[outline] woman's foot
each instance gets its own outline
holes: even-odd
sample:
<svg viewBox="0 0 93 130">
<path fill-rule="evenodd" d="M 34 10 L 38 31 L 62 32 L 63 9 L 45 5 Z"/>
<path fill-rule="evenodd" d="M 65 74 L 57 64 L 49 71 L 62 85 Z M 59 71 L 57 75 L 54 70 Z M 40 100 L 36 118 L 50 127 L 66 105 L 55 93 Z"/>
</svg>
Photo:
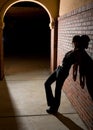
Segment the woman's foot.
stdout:
<svg viewBox="0 0 93 130">
<path fill-rule="evenodd" d="M 45 111 L 48 113 L 51 114 L 56 114 L 58 110 L 54 108 L 52 108 L 51 107 Z"/>
</svg>

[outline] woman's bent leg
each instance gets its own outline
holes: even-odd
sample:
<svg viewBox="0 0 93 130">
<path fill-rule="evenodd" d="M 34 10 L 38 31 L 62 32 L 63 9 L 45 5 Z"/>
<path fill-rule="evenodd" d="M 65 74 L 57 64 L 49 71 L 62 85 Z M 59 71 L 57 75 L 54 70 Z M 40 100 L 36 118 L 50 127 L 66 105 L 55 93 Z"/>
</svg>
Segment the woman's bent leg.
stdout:
<svg viewBox="0 0 93 130">
<path fill-rule="evenodd" d="M 60 105 L 61 97 L 62 88 L 66 78 L 67 78 L 67 76 L 64 72 L 60 72 L 56 81 L 55 95 L 54 106 L 54 107 L 57 111 Z"/>
<path fill-rule="evenodd" d="M 46 81 L 45 84 L 45 90 L 46 94 L 47 104 L 48 106 L 52 106 L 52 105 L 54 101 L 53 93 L 51 88 L 51 84 L 56 80 L 56 71 L 54 71 L 49 77 Z"/>
</svg>

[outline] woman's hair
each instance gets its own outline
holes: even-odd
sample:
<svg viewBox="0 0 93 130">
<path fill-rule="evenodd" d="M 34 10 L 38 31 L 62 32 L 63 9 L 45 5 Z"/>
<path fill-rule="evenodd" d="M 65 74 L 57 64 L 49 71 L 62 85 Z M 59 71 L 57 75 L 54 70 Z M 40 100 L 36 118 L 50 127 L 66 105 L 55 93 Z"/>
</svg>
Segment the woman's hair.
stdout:
<svg viewBox="0 0 93 130">
<path fill-rule="evenodd" d="M 81 37 L 79 35 L 75 35 L 72 40 L 72 41 L 74 44 L 75 48 L 79 48 L 79 44 L 81 41 Z"/>
<path fill-rule="evenodd" d="M 89 42 L 90 40 L 89 36 L 87 35 L 82 35 L 81 38 L 81 40 L 85 42 Z"/>
<path fill-rule="evenodd" d="M 87 49 L 89 44 L 90 39 L 88 35 L 84 35 L 80 36 L 79 35 L 75 35 L 72 40 L 72 41 L 74 44 L 75 48 L 83 49 Z"/>
<path fill-rule="evenodd" d="M 85 49 L 87 49 L 89 44 L 90 39 L 88 35 L 82 35 L 81 38 L 80 48 Z"/>
<path fill-rule="evenodd" d="M 72 42 L 80 42 L 81 37 L 79 35 L 75 35 L 72 40 Z"/>
</svg>

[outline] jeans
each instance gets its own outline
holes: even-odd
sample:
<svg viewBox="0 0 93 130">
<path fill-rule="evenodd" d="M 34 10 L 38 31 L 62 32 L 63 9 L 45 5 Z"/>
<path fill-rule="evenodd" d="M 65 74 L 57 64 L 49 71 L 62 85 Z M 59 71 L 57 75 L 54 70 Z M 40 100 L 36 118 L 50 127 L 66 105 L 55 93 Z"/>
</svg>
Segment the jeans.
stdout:
<svg viewBox="0 0 93 130">
<path fill-rule="evenodd" d="M 62 66 L 60 70 L 60 67 L 58 67 L 48 78 L 45 83 L 45 88 L 47 103 L 47 105 L 56 109 L 57 111 L 60 105 L 61 97 L 61 90 L 64 82 L 68 75 L 69 74 L 65 72 L 62 68 Z M 53 83 L 56 82 L 55 91 L 55 95 L 53 96 L 52 88 L 51 87 L 52 83 Z"/>
</svg>

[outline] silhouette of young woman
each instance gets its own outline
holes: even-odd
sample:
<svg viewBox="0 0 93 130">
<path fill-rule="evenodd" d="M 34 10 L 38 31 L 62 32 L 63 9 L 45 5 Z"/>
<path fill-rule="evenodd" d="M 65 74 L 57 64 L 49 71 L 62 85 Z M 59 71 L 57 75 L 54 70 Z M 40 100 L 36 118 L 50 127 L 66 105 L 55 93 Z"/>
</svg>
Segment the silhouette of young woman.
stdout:
<svg viewBox="0 0 93 130">
<path fill-rule="evenodd" d="M 77 69 L 77 65 L 76 65 L 79 61 L 79 55 L 80 57 L 79 53 L 82 51 L 79 51 L 80 47 L 82 47 L 85 49 L 85 45 L 83 43 L 82 46 L 80 46 L 79 42 L 80 44 L 81 42 L 81 37 L 79 35 L 75 35 L 72 40 L 72 41 L 74 45 L 74 49 L 66 53 L 63 59 L 62 64 L 63 65 L 59 65 L 55 71 L 54 69 L 54 71 L 48 78 L 45 83 L 45 88 L 47 103 L 48 106 L 50 106 L 50 108 L 46 110 L 49 114 L 55 114 L 57 112 L 60 105 L 61 94 L 61 90 L 64 83 L 64 82 L 68 76 L 69 75 L 69 71 L 72 65 L 75 64 Z M 56 82 L 55 91 L 55 93 L 54 96 L 51 88 L 51 86 L 53 82 Z M 75 71 L 73 72 L 76 72 L 76 69 L 74 69 Z M 73 77 L 76 76 L 75 74 Z"/>
</svg>

